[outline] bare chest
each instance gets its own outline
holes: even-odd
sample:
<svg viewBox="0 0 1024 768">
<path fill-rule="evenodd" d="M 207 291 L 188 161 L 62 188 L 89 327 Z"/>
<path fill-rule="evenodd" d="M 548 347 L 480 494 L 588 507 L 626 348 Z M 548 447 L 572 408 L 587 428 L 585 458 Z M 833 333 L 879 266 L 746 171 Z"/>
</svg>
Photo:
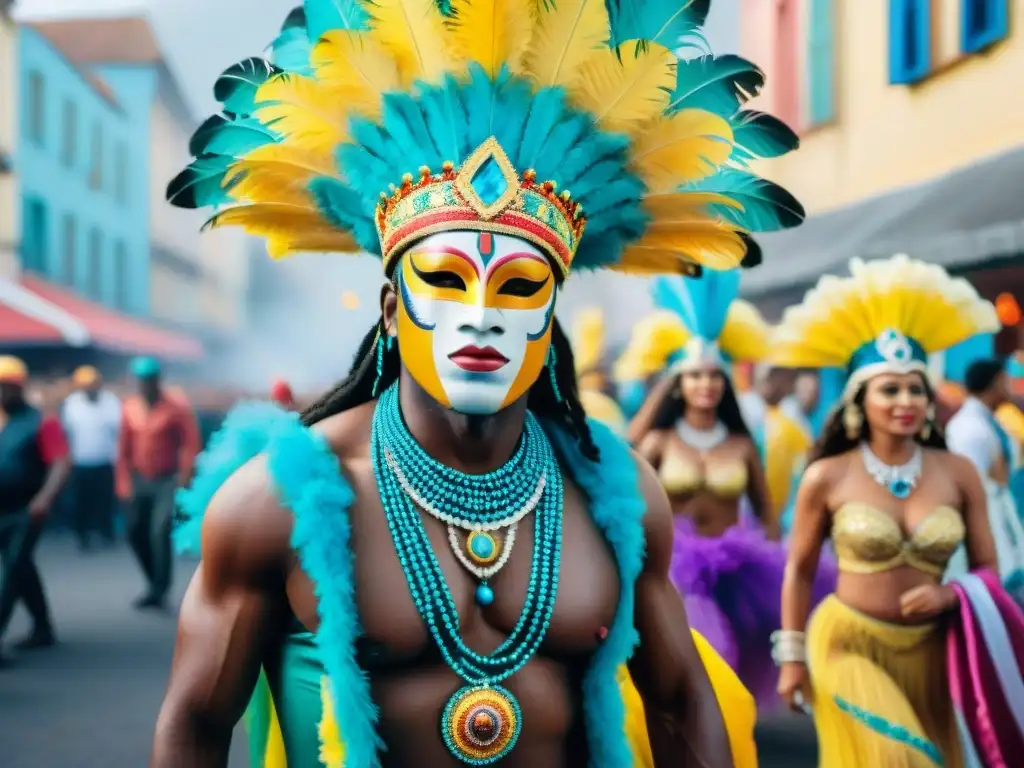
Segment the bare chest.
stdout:
<svg viewBox="0 0 1024 768">
<path fill-rule="evenodd" d="M 366 472 L 352 472 L 351 479 L 358 499 L 350 511 L 356 585 L 355 594 L 364 643 L 376 668 L 403 667 L 424 663 L 437 652 L 436 645 L 409 591 L 407 569 L 400 562 L 369 466 Z M 612 552 L 590 517 L 582 493 L 566 481 L 557 590 L 553 613 L 540 655 L 566 661 L 589 656 L 600 643 L 615 618 L 619 592 L 618 570 Z M 452 542 L 447 526 L 424 514 L 420 518 L 457 615 L 459 632 L 467 646 L 479 653 L 490 653 L 512 633 L 520 617 L 530 583 L 536 540 L 534 515 L 527 516 L 518 526 L 511 552 L 503 568 L 486 582 L 493 591 L 493 603 L 481 606 L 476 599 L 480 580 L 466 568 L 456 550 L 464 551 L 467 543 L 462 533 Z M 314 588 L 306 575 L 297 569 L 289 581 L 289 598 L 298 619 L 313 631 L 318 625 Z"/>
</svg>

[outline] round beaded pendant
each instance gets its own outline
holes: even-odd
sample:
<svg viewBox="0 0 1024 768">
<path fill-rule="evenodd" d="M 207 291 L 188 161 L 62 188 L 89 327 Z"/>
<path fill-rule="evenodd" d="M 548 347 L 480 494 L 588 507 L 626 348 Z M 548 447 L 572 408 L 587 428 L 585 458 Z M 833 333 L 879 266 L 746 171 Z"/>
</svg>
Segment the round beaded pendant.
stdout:
<svg viewBox="0 0 1024 768">
<path fill-rule="evenodd" d="M 500 554 L 500 548 L 494 536 L 484 531 L 472 531 L 466 539 L 466 553 L 473 563 L 479 566 L 486 566 L 495 562 Z"/>
<path fill-rule="evenodd" d="M 508 690 L 500 686 L 488 687 L 467 686 L 459 690 L 449 699 L 442 717 L 442 731 L 447 747 L 456 758 L 467 765 L 488 765 L 499 761 L 513 749 L 521 732 L 521 712 L 518 702 Z"/>
</svg>

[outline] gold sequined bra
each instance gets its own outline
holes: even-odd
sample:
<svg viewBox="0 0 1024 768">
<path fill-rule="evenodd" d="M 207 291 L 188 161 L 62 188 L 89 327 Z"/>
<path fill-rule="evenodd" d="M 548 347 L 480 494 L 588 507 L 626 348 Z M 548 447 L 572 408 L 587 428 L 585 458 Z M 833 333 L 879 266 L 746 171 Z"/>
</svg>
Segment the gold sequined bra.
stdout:
<svg viewBox="0 0 1024 768">
<path fill-rule="evenodd" d="M 965 538 L 966 531 L 960 512 L 951 506 L 940 506 L 927 515 L 906 538 L 899 524 L 891 516 L 872 506 L 857 502 L 849 502 L 842 505 L 835 514 L 832 524 L 832 537 L 840 571 L 855 573 L 880 573 L 905 565 L 935 576 L 942 576 L 949 559 Z"/>
<path fill-rule="evenodd" d="M 690 495 L 704 489 L 717 496 L 728 499 L 737 498 L 743 494 L 747 487 L 748 477 L 746 463 L 741 460 L 706 461 L 703 469 L 697 464 L 681 456 L 676 452 L 668 451 L 663 458 L 659 470 L 659 477 L 667 493 L 672 496 Z"/>
</svg>

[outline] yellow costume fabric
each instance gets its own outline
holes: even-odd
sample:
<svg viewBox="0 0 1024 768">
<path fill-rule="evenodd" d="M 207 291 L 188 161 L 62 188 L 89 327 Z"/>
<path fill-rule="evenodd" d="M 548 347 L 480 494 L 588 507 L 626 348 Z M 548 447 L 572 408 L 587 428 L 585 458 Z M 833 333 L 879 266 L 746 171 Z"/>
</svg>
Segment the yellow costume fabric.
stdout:
<svg viewBox="0 0 1024 768">
<path fill-rule="evenodd" d="M 945 668 L 945 634 L 939 624 L 904 626 L 882 622 L 857 612 L 831 596 L 821 603 L 809 621 L 807 633 L 808 664 L 813 688 L 812 709 L 819 742 L 820 768 L 958 768 L 963 768 Z M 885 719 L 886 724 L 873 727 L 857 715 L 858 711 Z M 930 756 L 922 741 L 931 742 L 941 753 L 941 763 Z"/>
<path fill-rule="evenodd" d="M 767 410 L 765 417 L 765 468 L 773 521 L 777 521 L 790 502 L 790 497 L 795 489 L 794 479 L 801 470 L 812 445 L 812 441 L 810 435 L 778 407 L 772 407 Z"/>
</svg>

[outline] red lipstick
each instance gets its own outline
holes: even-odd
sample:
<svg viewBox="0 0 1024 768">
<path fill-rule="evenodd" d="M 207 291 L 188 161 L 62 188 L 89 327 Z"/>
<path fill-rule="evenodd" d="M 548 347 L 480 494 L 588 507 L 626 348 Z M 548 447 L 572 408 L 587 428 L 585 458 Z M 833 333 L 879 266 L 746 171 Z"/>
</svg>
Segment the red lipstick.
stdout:
<svg viewBox="0 0 1024 768">
<path fill-rule="evenodd" d="M 477 373 L 486 373 L 495 371 L 507 364 L 509 360 L 494 348 L 489 346 L 481 348 L 471 344 L 453 353 L 448 357 L 454 364 L 466 371 Z"/>
</svg>

